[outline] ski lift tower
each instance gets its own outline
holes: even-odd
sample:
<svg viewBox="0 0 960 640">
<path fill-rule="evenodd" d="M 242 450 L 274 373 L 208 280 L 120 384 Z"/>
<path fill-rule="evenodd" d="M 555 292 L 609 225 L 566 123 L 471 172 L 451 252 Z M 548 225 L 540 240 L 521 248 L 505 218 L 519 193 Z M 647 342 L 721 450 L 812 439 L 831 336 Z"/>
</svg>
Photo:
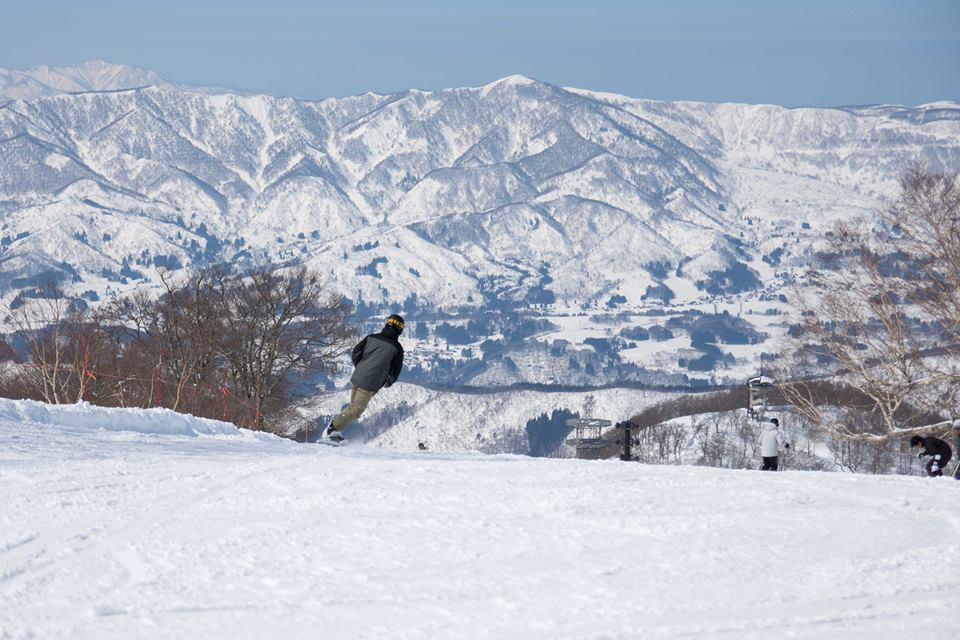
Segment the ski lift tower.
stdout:
<svg viewBox="0 0 960 640">
<path fill-rule="evenodd" d="M 758 421 L 763 421 L 764 415 L 768 406 L 768 395 L 774 384 L 773 380 L 767 376 L 762 375 L 749 379 L 747 383 L 749 394 L 749 399 L 748 408 L 750 415 Z"/>
<path fill-rule="evenodd" d="M 611 445 L 608 441 L 602 438 L 602 430 L 613 423 L 609 420 L 593 418 L 571 418 L 566 420 L 566 424 L 574 429 L 574 437 L 565 441 L 570 445 L 575 446 L 578 458 L 595 456 L 597 451 Z"/>
</svg>

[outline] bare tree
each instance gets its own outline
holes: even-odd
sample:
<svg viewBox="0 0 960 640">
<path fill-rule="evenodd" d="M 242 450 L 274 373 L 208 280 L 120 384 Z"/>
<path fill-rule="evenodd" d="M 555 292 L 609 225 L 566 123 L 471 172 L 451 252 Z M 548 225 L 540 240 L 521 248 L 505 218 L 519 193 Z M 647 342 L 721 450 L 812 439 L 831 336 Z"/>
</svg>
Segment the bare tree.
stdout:
<svg viewBox="0 0 960 640">
<path fill-rule="evenodd" d="M 956 174 L 933 173 L 920 167 L 913 167 L 901 181 L 902 195 L 900 200 L 884 212 L 882 217 L 890 233 L 888 240 L 903 255 L 899 263 L 912 271 L 901 282 L 903 295 L 937 321 L 952 345 L 960 344 L 960 177 Z"/>
<path fill-rule="evenodd" d="M 903 178 L 901 199 L 886 211 L 875 226 L 863 220 L 838 224 L 829 240 L 829 251 L 824 257 L 828 268 L 809 272 L 812 296 L 795 295 L 801 313 L 798 358 L 792 374 L 827 370 L 868 400 L 863 409 L 872 417 L 851 422 L 849 413 L 838 412 L 819 403 L 803 379 L 782 384 L 779 391 L 804 415 L 837 436 L 867 440 L 885 440 L 902 434 L 946 428 L 960 414 L 958 360 L 960 353 L 960 256 L 960 184 L 956 175 L 939 175 L 916 169 Z"/>
<path fill-rule="evenodd" d="M 79 352 L 77 324 L 83 322 L 83 312 L 72 307 L 69 299 L 57 283 L 49 282 L 42 289 L 40 297 L 29 299 L 12 312 L 12 323 L 16 330 L 25 340 L 30 362 L 23 369 L 24 385 L 46 402 L 54 404 L 76 402 L 82 393 L 81 384 L 81 373 L 75 366 Z"/>
<path fill-rule="evenodd" d="M 222 332 L 224 324 L 216 292 L 221 289 L 225 276 L 221 270 L 205 270 L 195 274 L 183 284 L 175 283 L 167 274 L 160 274 L 165 290 L 158 308 L 162 328 L 160 344 L 166 357 L 164 371 L 168 372 L 172 390 L 169 407 L 177 411 L 183 404 L 196 410 L 206 399 L 194 390 L 216 385 L 215 359 L 219 337 Z"/>
<path fill-rule="evenodd" d="M 28 348 L 30 361 L 21 365 L 24 394 L 53 403 L 72 402 L 84 398 L 101 405 L 150 407 L 161 406 L 201 416 L 231 419 L 238 424 L 260 426 L 266 414 L 273 428 L 290 417 L 292 376 L 334 371 L 340 356 L 353 344 L 354 333 L 347 322 L 352 309 L 348 302 L 329 291 L 319 276 L 303 267 L 283 274 L 262 270 L 245 277 L 214 268 L 176 278 L 161 272 L 162 291 L 140 290 L 93 313 L 75 305 L 57 287 L 17 309 L 13 319 Z M 0 392 L 19 394 L 20 384 L 6 380 L 0 387 Z"/>
<path fill-rule="evenodd" d="M 689 431 L 683 424 L 673 423 L 667 427 L 669 438 L 671 457 L 670 462 L 673 464 L 681 464 L 682 460 L 682 454 L 689 436 Z"/>
<path fill-rule="evenodd" d="M 114 328 L 117 357 L 103 368 L 117 371 L 114 395 L 122 405 L 129 401 L 145 406 L 162 405 L 178 411 L 187 411 L 199 415 L 210 413 L 209 404 L 215 400 L 204 390 L 220 385 L 216 363 L 219 341 L 223 331 L 222 292 L 228 277 L 222 269 L 210 268 L 177 279 L 165 271 L 158 274 L 164 290 L 158 296 L 142 289 L 110 305 L 109 312 Z M 142 383 L 149 379 L 148 388 Z"/>
<path fill-rule="evenodd" d="M 708 420 L 699 420 L 693 427 L 696 441 L 700 450 L 700 463 L 709 466 L 718 466 L 715 456 L 714 440 L 711 429 L 713 423 Z"/>
<path fill-rule="evenodd" d="M 826 439 L 827 448 L 833 455 L 834 463 L 841 471 L 877 474 L 887 474 L 897 471 L 897 457 L 901 444 L 893 441 L 875 439 L 867 440 L 829 435 Z M 852 416 L 852 421 L 857 419 L 861 416 Z"/>
<path fill-rule="evenodd" d="M 224 333 L 221 349 L 229 365 L 234 384 L 239 393 L 256 405 L 255 426 L 259 427 L 263 413 L 273 408 L 264 405 L 264 399 L 281 398 L 293 372 L 307 374 L 332 371 L 338 358 L 351 346 L 355 336 L 347 321 L 352 308 L 348 302 L 327 290 L 326 284 L 318 274 L 302 267 L 283 274 L 261 270 L 233 282 L 223 291 L 222 306 Z"/>
<path fill-rule="evenodd" d="M 901 298 L 921 309 L 926 319 L 931 321 L 938 338 L 929 357 L 922 361 L 926 369 L 926 383 L 919 385 L 920 402 L 940 409 L 947 422 L 955 424 L 960 417 L 960 174 L 935 173 L 918 166 L 910 170 L 902 179 L 902 198 L 883 213 L 883 220 L 891 231 L 889 239 L 897 250 L 898 266 L 903 276 L 895 281 L 901 288 L 899 292 Z"/>
<path fill-rule="evenodd" d="M 148 289 L 138 289 L 128 296 L 117 299 L 104 308 L 114 349 L 96 364 L 101 378 L 112 381 L 110 389 L 105 389 L 100 399 L 105 405 L 151 407 L 156 405 L 160 349 L 162 327 L 157 298 Z"/>
</svg>

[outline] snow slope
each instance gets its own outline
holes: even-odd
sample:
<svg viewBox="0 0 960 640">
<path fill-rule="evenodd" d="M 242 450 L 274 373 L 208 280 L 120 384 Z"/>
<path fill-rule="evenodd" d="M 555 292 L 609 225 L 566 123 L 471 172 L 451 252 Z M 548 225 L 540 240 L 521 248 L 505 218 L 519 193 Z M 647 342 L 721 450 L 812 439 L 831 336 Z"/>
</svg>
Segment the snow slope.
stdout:
<svg viewBox="0 0 960 640">
<path fill-rule="evenodd" d="M 186 428 L 166 413 L 67 407 L 41 408 L 29 402 L 0 401 L 0 638 L 466 638 L 761 638 L 934 638 L 950 627 L 960 584 L 957 507 L 960 482 L 795 472 L 768 474 L 699 468 L 476 455 L 393 452 L 359 446 L 339 448 L 303 445 L 204 421 Z"/>
</svg>

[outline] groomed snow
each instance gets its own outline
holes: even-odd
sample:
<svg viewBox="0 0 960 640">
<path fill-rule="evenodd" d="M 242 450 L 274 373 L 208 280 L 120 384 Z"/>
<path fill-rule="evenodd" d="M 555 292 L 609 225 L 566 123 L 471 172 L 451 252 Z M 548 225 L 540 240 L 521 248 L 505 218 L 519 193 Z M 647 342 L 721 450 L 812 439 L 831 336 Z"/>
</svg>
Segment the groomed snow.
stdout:
<svg viewBox="0 0 960 640">
<path fill-rule="evenodd" d="M 0 399 L 0 638 L 564 638 L 932 638 L 952 629 L 960 583 L 960 484 L 951 480 L 798 472 L 770 473 L 506 456 L 392 452 L 378 448 L 309 446 L 160 411 L 103 410 L 86 406 L 52 407 Z"/>
</svg>

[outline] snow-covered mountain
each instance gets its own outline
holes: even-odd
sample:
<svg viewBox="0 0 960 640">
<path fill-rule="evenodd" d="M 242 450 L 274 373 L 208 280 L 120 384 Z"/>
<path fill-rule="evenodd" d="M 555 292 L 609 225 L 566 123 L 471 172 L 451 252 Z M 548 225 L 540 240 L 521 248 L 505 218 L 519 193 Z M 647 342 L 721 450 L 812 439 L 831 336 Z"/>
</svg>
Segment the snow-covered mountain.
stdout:
<svg viewBox="0 0 960 640">
<path fill-rule="evenodd" d="M 0 68 L 0 102 L 15 100 L 30 100 L 64 94 L 125 90 L 152 86 L 166 90 L 195 92 L 212 94 L 227 93 L 243 93 L 238 91 L 212 86 L 201 86 L 175 82 L 165 79 L 153 70 L 127 65 L 116 64 L 98 60 L 90 60 L 77 64 L 60 67 L 41 65 L 22 70 Z"/>
<path fill-rule="evenodd" d="M 24 70 L 15 70 L 0 68 L 0 102 L 10 100 L 29 100 L 62 94 L 95 91 L 109 91 L 151 86 L 172 90 L 184 87 L 166 80 L 153 71 L 126 65 L 113 64 L 98 60 L 91 60 L 79 64 L 62 67 L 53 67 L 41 65 Z"/>
<path fill-rule="evenodd" d="M 954 103 L 830 109 L 787 109 L 778 106 L 660 102 L 558 87 L 518 75 L 480 87 L 306 101 L 284 98 L 187 91 L 161 83 L 147 87 L 9 101 L 0 108 L 0 293 L 8 306 L 47 278 L 58 279 L 92 300 L 155 278 L 156 267 L 176 268 L 223 260 L 237 264 L 306 263 L 330 275 L 336 289 L 365 306 L 455 310 L 511 307 L 525 309 L 644 308 L 651 300 L 711 304 L 737 294 L 753 299 L 774 297 L 791 271 L 808 263 L 816 239 L 838 217 L 871 213 L 895 192 L 897 176 L 914 161 L 937 167 L 960 168 L 960 106 Z M 102 88 L 88 77 L 110 76 L 102 64 L 97 73 L 51 74 Z M 116 73 L 118 79 L 153 80 L 153 76 Z"/>
<path fill-rule="evenodd" d="M 776 474 L 697 467 L 376 449 L 352 444 L 344 448 L 305 445 L 163 410 L 106 409 L 81 405 L 50 406 L 0 399 L 0 611 L 0 636 L 12 638 L 56 638 L 237 637 L 332 638 L 674 638 L 857 637 L 886 639 L 939 637 L 955 617 L 960 565 L 956 553 L 958 483 L 949 480 L 790 471 Z"/>
</svg>

